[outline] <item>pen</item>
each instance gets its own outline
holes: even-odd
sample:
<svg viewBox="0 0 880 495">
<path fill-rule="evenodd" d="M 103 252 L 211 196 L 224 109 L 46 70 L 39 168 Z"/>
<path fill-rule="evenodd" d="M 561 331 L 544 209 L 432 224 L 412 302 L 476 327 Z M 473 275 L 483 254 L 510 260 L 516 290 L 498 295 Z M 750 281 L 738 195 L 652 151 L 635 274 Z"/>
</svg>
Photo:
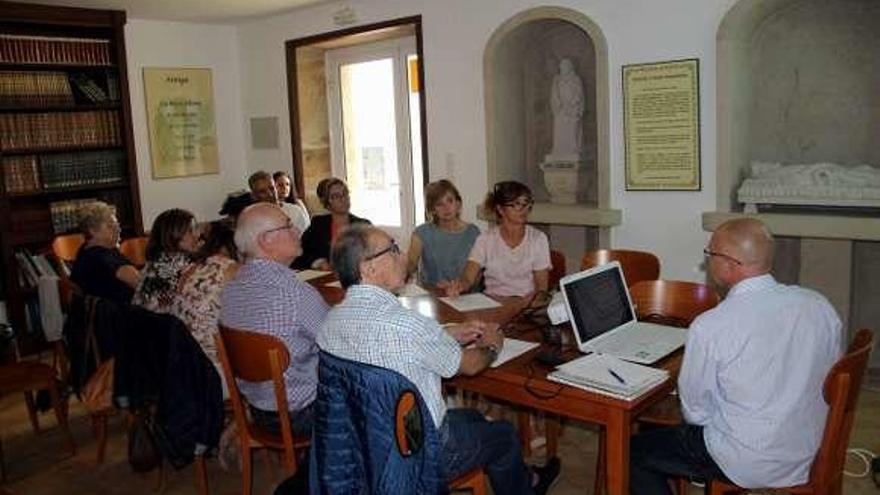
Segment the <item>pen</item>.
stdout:
<svg viewBox="0 0 880 495">
<path fill-rule="evenodd" d="M 616 372 L 610 368 L 607 368 L 607 370 L 611 376 L 612 376 L 620 383 L 625 385 L 626 383 L 622 376 L 621 376 Z"/>
</svg>

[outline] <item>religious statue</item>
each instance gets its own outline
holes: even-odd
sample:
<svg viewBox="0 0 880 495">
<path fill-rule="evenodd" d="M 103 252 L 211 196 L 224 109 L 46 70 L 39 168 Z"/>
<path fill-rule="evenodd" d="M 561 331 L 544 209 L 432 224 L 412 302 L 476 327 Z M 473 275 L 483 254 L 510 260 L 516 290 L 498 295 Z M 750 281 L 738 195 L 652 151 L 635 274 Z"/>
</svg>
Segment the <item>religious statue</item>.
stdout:
<svg viewBox="0 0 880 495">
<path fill-rule="evenodd" d="M 585 108 L 584 92 L 581 78 L 575 73 L 573 64 L 569 59 L 565 58 L 559 62 L 559 73 L 554 76 L 551 88 L 551 107 L 553 115 L 553 135 L 551 156 L 556 159 L 579 160 L 583 146 L 582 118 Z"/>
</svg>

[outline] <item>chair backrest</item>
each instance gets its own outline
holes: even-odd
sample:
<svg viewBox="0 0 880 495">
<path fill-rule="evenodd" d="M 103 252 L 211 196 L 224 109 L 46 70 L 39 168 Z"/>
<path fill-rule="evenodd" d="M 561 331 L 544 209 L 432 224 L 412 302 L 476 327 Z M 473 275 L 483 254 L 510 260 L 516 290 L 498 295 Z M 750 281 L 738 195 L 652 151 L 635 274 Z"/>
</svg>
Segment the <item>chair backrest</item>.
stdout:
<svg viewBox="0 0 880 495">
<path fill-rule="evenodd" d="M 290 363 L 289 354 L 283 342 L 273 336 L 231 328 L 220 324 L 218 333 L 215 337 L 216 345 L 233 408 L 235 419 L 239 429 L 239 435 L 247 435 L 252 438 L 256 431 L 249 422 L 244 400 L 240 392 L 236 379 L 252 382 L 272 381 L 274 389 L 285 454 L 285 463 L 291 475 L 296 471 L 297 465 L 294 453 L 294 443 L 289 414 L 285 383 L 283 375 Z"/>
<path fill-rule="evenodd" d="M 548 279 L 548 289 L 552 290 L 558 287 L 560 279 L 566 275 L 566 260 L 564 255 L 560 252 L 555 250 L 550 250 L 551 266 Z"/>
<path fill-rule="evenodd" d="M 319 360 L 319 381 L 315 406 L 315 423 L 310 477 L 314 485 L 322 487 L 322 493 L 445 493 L 447 489 L 440 463 L 440 441 L 430 413 L 416 387 L 407 378 L 392 370 L 340 358 L 322 351 Z"/>
<path fill-rule="evenodd" d="M 55 256 L 60 260 L 66 263 L 73 263 L 81 246 L 85 243 L 85 236 L 80 233 L 75 234 L 60 235 L 55 237 L 52 243 L 52 250 Z"/>
<path fill-rule="evenodd" d="M 716 306 L 720 300 L 718 293 L 708 285 L 683 281 L 659 280 L 646 280 L 632 284 L 629 288 L 630 294 L 633 304 L 636 308 L 637 316 L 640 320 L 656 321 L 676 326 L 687 327 L 700 314 Z"/>
<path fill-rule="evenodd" d="M 587 269 L 614 261 L 618 261 L 621 265 L 627 286 L 631 286 L 639 281 L 648 280 L 655 280 L 659 278 L 660 270 L 660 261 L 654 254 L 642 251 L 626 250 L 604 250 L 587 251 L 582 258 L 581 269 Z"/>
<path fill-rule="evenodd" d="M 824 399 L 830 405 L 822 440 L 811 469 L 810 481 L 815 493 L 840 493 L 845 459 L 862 380 L 873 343 L 873 335 L 868 329 L 861 329 L 856 334 L 845 355 L 831 368 L 826 377 L 823 388 Z"/>
<path fill-rule="evenodd" d="M 143 267 L 146 262 L 145 254 L 148 237 L 134 237 L 123 240 L 120 244 L 120 252 L 135 266 L 139 268 Z"/>
</svg>

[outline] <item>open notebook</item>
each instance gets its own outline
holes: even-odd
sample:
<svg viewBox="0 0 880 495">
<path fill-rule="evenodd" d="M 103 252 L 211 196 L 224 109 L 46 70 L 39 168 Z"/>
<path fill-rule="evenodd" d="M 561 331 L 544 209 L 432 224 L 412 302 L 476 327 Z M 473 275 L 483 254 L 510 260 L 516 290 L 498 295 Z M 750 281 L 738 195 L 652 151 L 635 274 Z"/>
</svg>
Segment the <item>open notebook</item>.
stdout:
<svg viewBox="0 0 880 495">
<path fill-rule="evenodd" d="M 667 371 L 633 363 L 612 356 L 600 354 L 589 354 L 561 365 L 553 372 L 547 375 L 547 379 L 553 381 L 581 388 L 590 391 L 626 400 L 633 400 L 650 389 L 666 380 L 669 375 Z"/>
</svg>

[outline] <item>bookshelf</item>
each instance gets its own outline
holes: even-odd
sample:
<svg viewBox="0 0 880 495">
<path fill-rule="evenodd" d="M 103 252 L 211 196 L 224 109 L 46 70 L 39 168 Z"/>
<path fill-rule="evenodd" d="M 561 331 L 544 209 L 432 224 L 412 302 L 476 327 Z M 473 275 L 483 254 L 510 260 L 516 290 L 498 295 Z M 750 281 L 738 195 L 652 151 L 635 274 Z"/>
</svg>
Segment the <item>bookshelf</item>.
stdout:
<svg viewBox="0 0 880 495">
<path fill-rule="evenodd" d="M 67 233 L 76 228 L 75 209 L 84 202 L 99 200 L 115 205 L 124 237 L 143 234 L 128 89 L 124 33 L 125 15 L 123 11 L 88 9 L 13 3 L 0 0 L 0 212 L 0 252 L 2 256 L 0 293 L 23 350 L 33 352 L 45 346 L 38 325 L 34 324 L 36 291 L 22 263 L 24 251 L 35 254 L 47 251 L 55 235 Z"/>
</svg>

